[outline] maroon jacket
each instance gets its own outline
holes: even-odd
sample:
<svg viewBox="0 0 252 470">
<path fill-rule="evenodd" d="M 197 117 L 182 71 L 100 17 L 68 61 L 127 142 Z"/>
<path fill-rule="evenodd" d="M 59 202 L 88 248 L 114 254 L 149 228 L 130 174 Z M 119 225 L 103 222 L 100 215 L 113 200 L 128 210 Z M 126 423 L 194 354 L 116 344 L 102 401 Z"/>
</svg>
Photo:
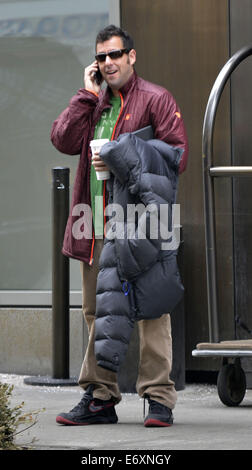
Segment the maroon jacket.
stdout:
<svg viewBox="0 0 252 470">
<path fill-rule="evenodd" d="M 91 207 L 90 184 L 91 153 L 89 143 L 93 139 L 95 127 L 100 118 L 103 111 L 111 106 L 109 102 L 109 91 L 108 87 L 100 92 L 99 96 L 85 89 L 81 89 L 71 99 L 68 107 L 64 110 L 53 124 L 51 134 L 51 139 L 54 146 L 63 153 L 71 155 L 81 154 L 75 180 L 70 212 L 66 228 L 62 252 L 68 256 L 92 264 L 94 240 L 85 238 L 77 239 L 72 235 L 72 225 L 79 217 L 71 215 L 73 207 L 78 204 L 87 204 Z M 116 139 L 120 134 L 134 131 L 151 124 L 154 131 L 155 138 L 162 140 L 171 145 L 184 149 L 180 165 L 180 172 L 185 171 L 188 153 L 188 146 L 186 133 L 180 111 L 172 95 L 164 88 L 142 79 L 134 72 L 126 84 L 120 89 L 121 103 L 121 109 L 113 131 L 112 139 Z"/>
</svg>

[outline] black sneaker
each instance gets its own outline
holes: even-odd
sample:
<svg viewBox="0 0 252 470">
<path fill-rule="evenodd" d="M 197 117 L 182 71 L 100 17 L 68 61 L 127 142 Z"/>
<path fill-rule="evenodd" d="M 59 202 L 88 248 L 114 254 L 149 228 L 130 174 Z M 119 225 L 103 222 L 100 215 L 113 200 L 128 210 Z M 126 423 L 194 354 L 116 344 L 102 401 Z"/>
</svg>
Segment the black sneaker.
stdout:
<svg viewBox="0 0 252 470">
<path fill-rule="evenodd" d="M 167 427 L 172 425 L 173 423 L 173 417 L 172 410 L 166 406 L 158 402 L 153 400 L 148 397 L 149 407 L 149 412 L 147 416 L 144 421 L 144 426 L 147 427 Z"/>
<path fill-rule="evenodd" d="M 67 425 L 79 425 L 100 424 L 117 423 L 118 419 L 115 410 L 115 402 L 111 400 L 104 401 L 99 399 L 93 398 L 93 386 L 89 386 L 86 392 L 83 396 L 80 402 L 68 413 L 63 413 L 59 414 L 56 418 L 56 422 L 60 424 Z"/>
</svg>

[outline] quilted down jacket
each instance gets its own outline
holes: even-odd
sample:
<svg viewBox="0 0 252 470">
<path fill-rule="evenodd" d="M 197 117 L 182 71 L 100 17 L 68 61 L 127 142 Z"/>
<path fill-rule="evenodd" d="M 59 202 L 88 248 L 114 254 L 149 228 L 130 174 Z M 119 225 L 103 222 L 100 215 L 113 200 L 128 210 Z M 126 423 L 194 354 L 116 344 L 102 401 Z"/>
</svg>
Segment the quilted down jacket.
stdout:
<svg viewBox="0 0 252 470">
<path fill-rule="evenodd" d="M 144 141 L 132 134 L 125 134 L 103 146 L 100 156 L 112 171 L 112 177 L 107 182 L 108 200 L 111 210 L 111 216 L 106 225 L 106 235 L 100 261 L 96 295 L 95 352 L 98 365 L 113 371 L 117 372 L 125 357 L 135 321 L 159 317 L 165 313 L 171 312 L 184 295 L 177 264 L 177 250 L 165 244 L 170 239 L 167 231 L 167 237 L 163 238 L 161 232 L 160 209 L 162 204 L 168 208 L 167 213 L 171 215 L 171 206 L 175 203 L 179 166 L 183 151 L 181 148 L 171 146 L 159 140 Z M 127 220 L 128 208 L 139 204 L 143 205 L 147 210 L 134 219 Z M 155 233 L 151 228 L 154 219 Z M 143 237 L 142 226 L 146 228 Z"/>
</svg>

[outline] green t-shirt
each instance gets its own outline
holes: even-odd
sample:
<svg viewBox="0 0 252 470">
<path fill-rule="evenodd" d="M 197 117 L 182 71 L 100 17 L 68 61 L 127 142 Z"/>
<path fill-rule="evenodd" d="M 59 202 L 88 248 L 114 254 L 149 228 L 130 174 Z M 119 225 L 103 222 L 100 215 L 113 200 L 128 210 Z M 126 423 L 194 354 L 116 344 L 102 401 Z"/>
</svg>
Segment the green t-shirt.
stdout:
<svg viewBox="0 0 252 470">
<path fill-rule="evenodd" d="M 90 188 L 91 192 L 91 205 L 93 217 L 94 229 L 96 238 L 103 238 L 103 193 L 104 181 L 100 180 L 97 180 L 95 170 L 92 164 L 91 166 Z M 94 139 L 101 139 L 105 138 L 110 139 L 120 111 L 121 102 L 120 97 L 111 96 L 110 101 L 112 107 L 103 111 L 102 115 L 99 121 L 96 126 L 94 135 Z M 98 199 L 95 197 L 98 196 Z"/>
</svg>

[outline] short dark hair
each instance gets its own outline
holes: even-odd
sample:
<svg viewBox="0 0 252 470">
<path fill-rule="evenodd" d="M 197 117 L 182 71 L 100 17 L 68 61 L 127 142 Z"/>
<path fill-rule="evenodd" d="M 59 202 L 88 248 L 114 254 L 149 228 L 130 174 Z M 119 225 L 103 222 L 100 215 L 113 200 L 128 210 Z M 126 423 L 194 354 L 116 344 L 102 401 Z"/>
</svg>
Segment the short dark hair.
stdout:
<svg viewBox="0 0 252 470">
<path fill-rule="evenodd" d="M 125 31 L 118 27 L 114 25 L 109 25 L 102 30 L 97 34 L 96 41 L 96 47 L 98 43 L 102 43 L 110 39 L 114 36 L 117 36 L 121 38 L 123 43 L 124 48 L 125 48 L 130 50 L 134 48 L 134 43 L 132 37 L 129 35 L 127 31 Z"/>
</svg>

